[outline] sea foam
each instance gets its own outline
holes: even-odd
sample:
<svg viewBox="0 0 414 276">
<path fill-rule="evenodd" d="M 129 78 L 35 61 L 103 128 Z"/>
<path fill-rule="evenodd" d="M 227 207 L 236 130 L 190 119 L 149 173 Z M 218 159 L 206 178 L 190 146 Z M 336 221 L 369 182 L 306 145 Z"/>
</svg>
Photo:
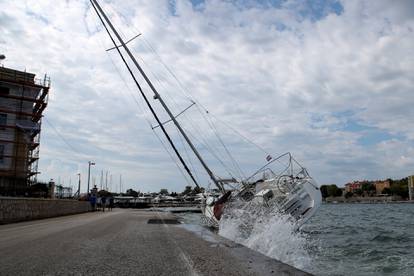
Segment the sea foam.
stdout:
<svg viewBox="0 0 414 276">
<path fill-rule="evenodd" d="M 291 265 L 301 269 L 306 269 L 311 264 L 311 257 L 307 250 L 307 238 L 305 234 L 295 230 L 295 225 L 291 222 L 290 217 L 285 215 L 264 213 L 263 210 L 256 208 L 248 208 L 237 206 L 231 206 L 226 209 L 224 214 L 220 221 L 219 234 L 220 235 L 250 248 L 270 257 Z"/>
</svg>

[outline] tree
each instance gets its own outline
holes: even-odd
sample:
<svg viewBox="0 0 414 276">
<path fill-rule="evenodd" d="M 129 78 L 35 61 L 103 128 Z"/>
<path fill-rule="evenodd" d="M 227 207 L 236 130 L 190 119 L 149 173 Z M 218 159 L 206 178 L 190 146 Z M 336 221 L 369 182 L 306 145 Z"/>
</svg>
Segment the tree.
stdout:
<svg viewBox="0 0 414 276">
<path fill-rule="evenodd" d="M 391 189 L 386 187 L 386 188 L 383 189 L 381 193 L 384 194 L 389 195 L 393 194 L 392 193 Z"/>
<path fill-rule="evenodd" d="M 332 184 L 328 186 L 327 185 L 327 190 L 328 196 L 333 197 L 343 196 L 342 195 L 342 190 L 335 185 L 336 184 Z"/>
<path fill-rule="evenodd" d="M 363 192 L 362 189 L 357 189 L 353 192 L 359 196 L 362 196 Z"/>
<path fill-rule="evenodd" d="M 190 194 L 192 191 L 192 187 L 190 186 L 186 186 L 185 189 L 181 194 L 184 195 Z"/>
<path fill-rule="evenodd" d="M 376 192 L 376 188 L 374 184 L 373 183 L 368 181 L 364 181 L 361 186 L 361 189 L 363 193 L 363 196 L 367 195 L 368 196 L 374 196 Z"/>
<path fill-rule="evenodd" d="M 126 192 L 126 195 L 129 196 L 138 197 L 139 193 L 136 191 L 132 189 L 128 189 Z"/>
<path fill-rule="evenodd" d="M 342 196 L 343 194 L 343 192 L 341 188 L 338 188 L 335 192 L 335 196 L 338 197 Z"/>
<path fill-rule="evenodd" d="M 353 193 L 351 192 L 346 192 L 345 194 L 345 198 L 347 198 L 347 199 L 353 196 Z"/>
<path fill-rule="evenodd" d="M 194 187 L 193 191 L 192 192 L 193 195 L 201 193 L 202 193 L 206 190 L 202 187 L 196 187 L 198 186 Z"/>
<path fill-rule="evenodd" d="M 367 192 L 371 191 L 375 191 L 376 190 L 375 185 L 371 184 L 373 183 L 368 182 L 364 182 L 361 187 L 362 192 L 363 191 L 367 191 Z"/>
<path fill-rule="evenodd" d="M 329 196 L 328 191 L 328 186 L 326 185 L 322 185 L 320 188 L 321 193 L 323 198 L 327 198 Z"/>
<path fill-rule="evenodd" d="M 408 178 L 402 178 L 404 179 L 396 180 L 392 181 L 390 189 L 392 195 L 397 195 L 402 197 L 403 198 L 408 198 L 409 195 L 408 190 Z"/>
<path fill-rule="evenodd" d="M 176 192 L 172 192 L 171 191 L 170 196 L 175 197 L 179 196 L 178 195 Z"/>
<path fill-rule="evenodd" d="M 163 189 L 160 190 L 160 194 L 164 195 L 168 195 L 168 189 L 163 188 Z"/>
</svg>

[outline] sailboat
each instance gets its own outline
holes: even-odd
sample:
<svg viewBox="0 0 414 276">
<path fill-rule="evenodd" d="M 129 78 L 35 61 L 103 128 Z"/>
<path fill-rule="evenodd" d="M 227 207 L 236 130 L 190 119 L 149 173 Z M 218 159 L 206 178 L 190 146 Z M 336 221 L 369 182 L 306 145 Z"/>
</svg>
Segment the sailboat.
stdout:
<svg viewBox="0 0 414 276">
<path fill-rule="evenodd" d="M 317 210 L 321 203 L 321 194 L 317 185 L 305 168 L 300 165 L 289 152 L 273 159 L 270 155 L 266 157 L 267 164 L 245 179 L 225 179 L 217 177 L 210 168 L 177 119 L 138 62 L 126 44 L 130 41 L 125 42 L 99 4 L 97 0 L 89 0 L 113 44 L 113 50 L 117 51 L 123 63 L 128 71 L 145 103 L 181 164 L 192 181 L 196 186 L 201 187 L 189 167 L 184 160 L 166 129 L 161 121 L 152 104 L 144 92 L 134 73 L 136 68 L 152 92 L 154 100 L 158 101 L 179 133 L 210 178 L 215 187 L 214 192 L 206 192 L 202 208 L 203 219 L 208 226 L 219 228 L 222 216 L 231 212 L 232 207 L 247 211 L 254 211 L 258 219 L 262 216 L 288 216 L 290 221 L 299 227 L 309 219 Z M 276 171 L 271 166 L 277 163 L 283 164 L 283 169 Z"/>
</svg>

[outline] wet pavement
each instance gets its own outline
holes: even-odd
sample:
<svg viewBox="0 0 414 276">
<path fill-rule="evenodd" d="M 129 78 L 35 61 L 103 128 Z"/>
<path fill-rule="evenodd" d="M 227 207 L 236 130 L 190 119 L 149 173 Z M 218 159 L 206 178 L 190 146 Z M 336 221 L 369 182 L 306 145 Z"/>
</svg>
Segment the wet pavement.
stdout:
<svg viewBox="0 0 414 276">
<path fill-rule="evenodd" d="M 4 225 L 0 225 L 0 275 L 309 275 L 301 271 L 211 233 L 207 229 L 194 231 L 170 222 L 175 220 L 174 216 L 168 213 L 140 210 L 124 210 L 116 209 L 111 212 L 89 213 L 42 220 Z M 206 233 L 209 238 L 201 238 L 199 231 Z"/>
</svg>

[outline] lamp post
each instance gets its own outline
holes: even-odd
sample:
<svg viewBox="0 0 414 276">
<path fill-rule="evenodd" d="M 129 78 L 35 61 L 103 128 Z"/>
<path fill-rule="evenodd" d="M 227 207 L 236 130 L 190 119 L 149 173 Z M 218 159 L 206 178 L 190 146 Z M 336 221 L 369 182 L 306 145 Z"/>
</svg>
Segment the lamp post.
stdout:
<svg viewBox="0 0 414 276">
<path fill-rule="evenodd" d="M 88 198 L 89 200 L 89 196 L 90 182 L 90 169 L 92 165 L 95 165 L 95 163 L 90 161 L 88 161 L 88 177 L 87 188 L 87 192 Z"/>
<path fill-rule="evenodd" d="M 80 198 L 80 194 L 81 180 L 81 174 L 79 173 L 77 174 L 79 178 L 78 181 L 78 188 L 77 192 L 78 194 L 78 198 Z"/>
</svg>

